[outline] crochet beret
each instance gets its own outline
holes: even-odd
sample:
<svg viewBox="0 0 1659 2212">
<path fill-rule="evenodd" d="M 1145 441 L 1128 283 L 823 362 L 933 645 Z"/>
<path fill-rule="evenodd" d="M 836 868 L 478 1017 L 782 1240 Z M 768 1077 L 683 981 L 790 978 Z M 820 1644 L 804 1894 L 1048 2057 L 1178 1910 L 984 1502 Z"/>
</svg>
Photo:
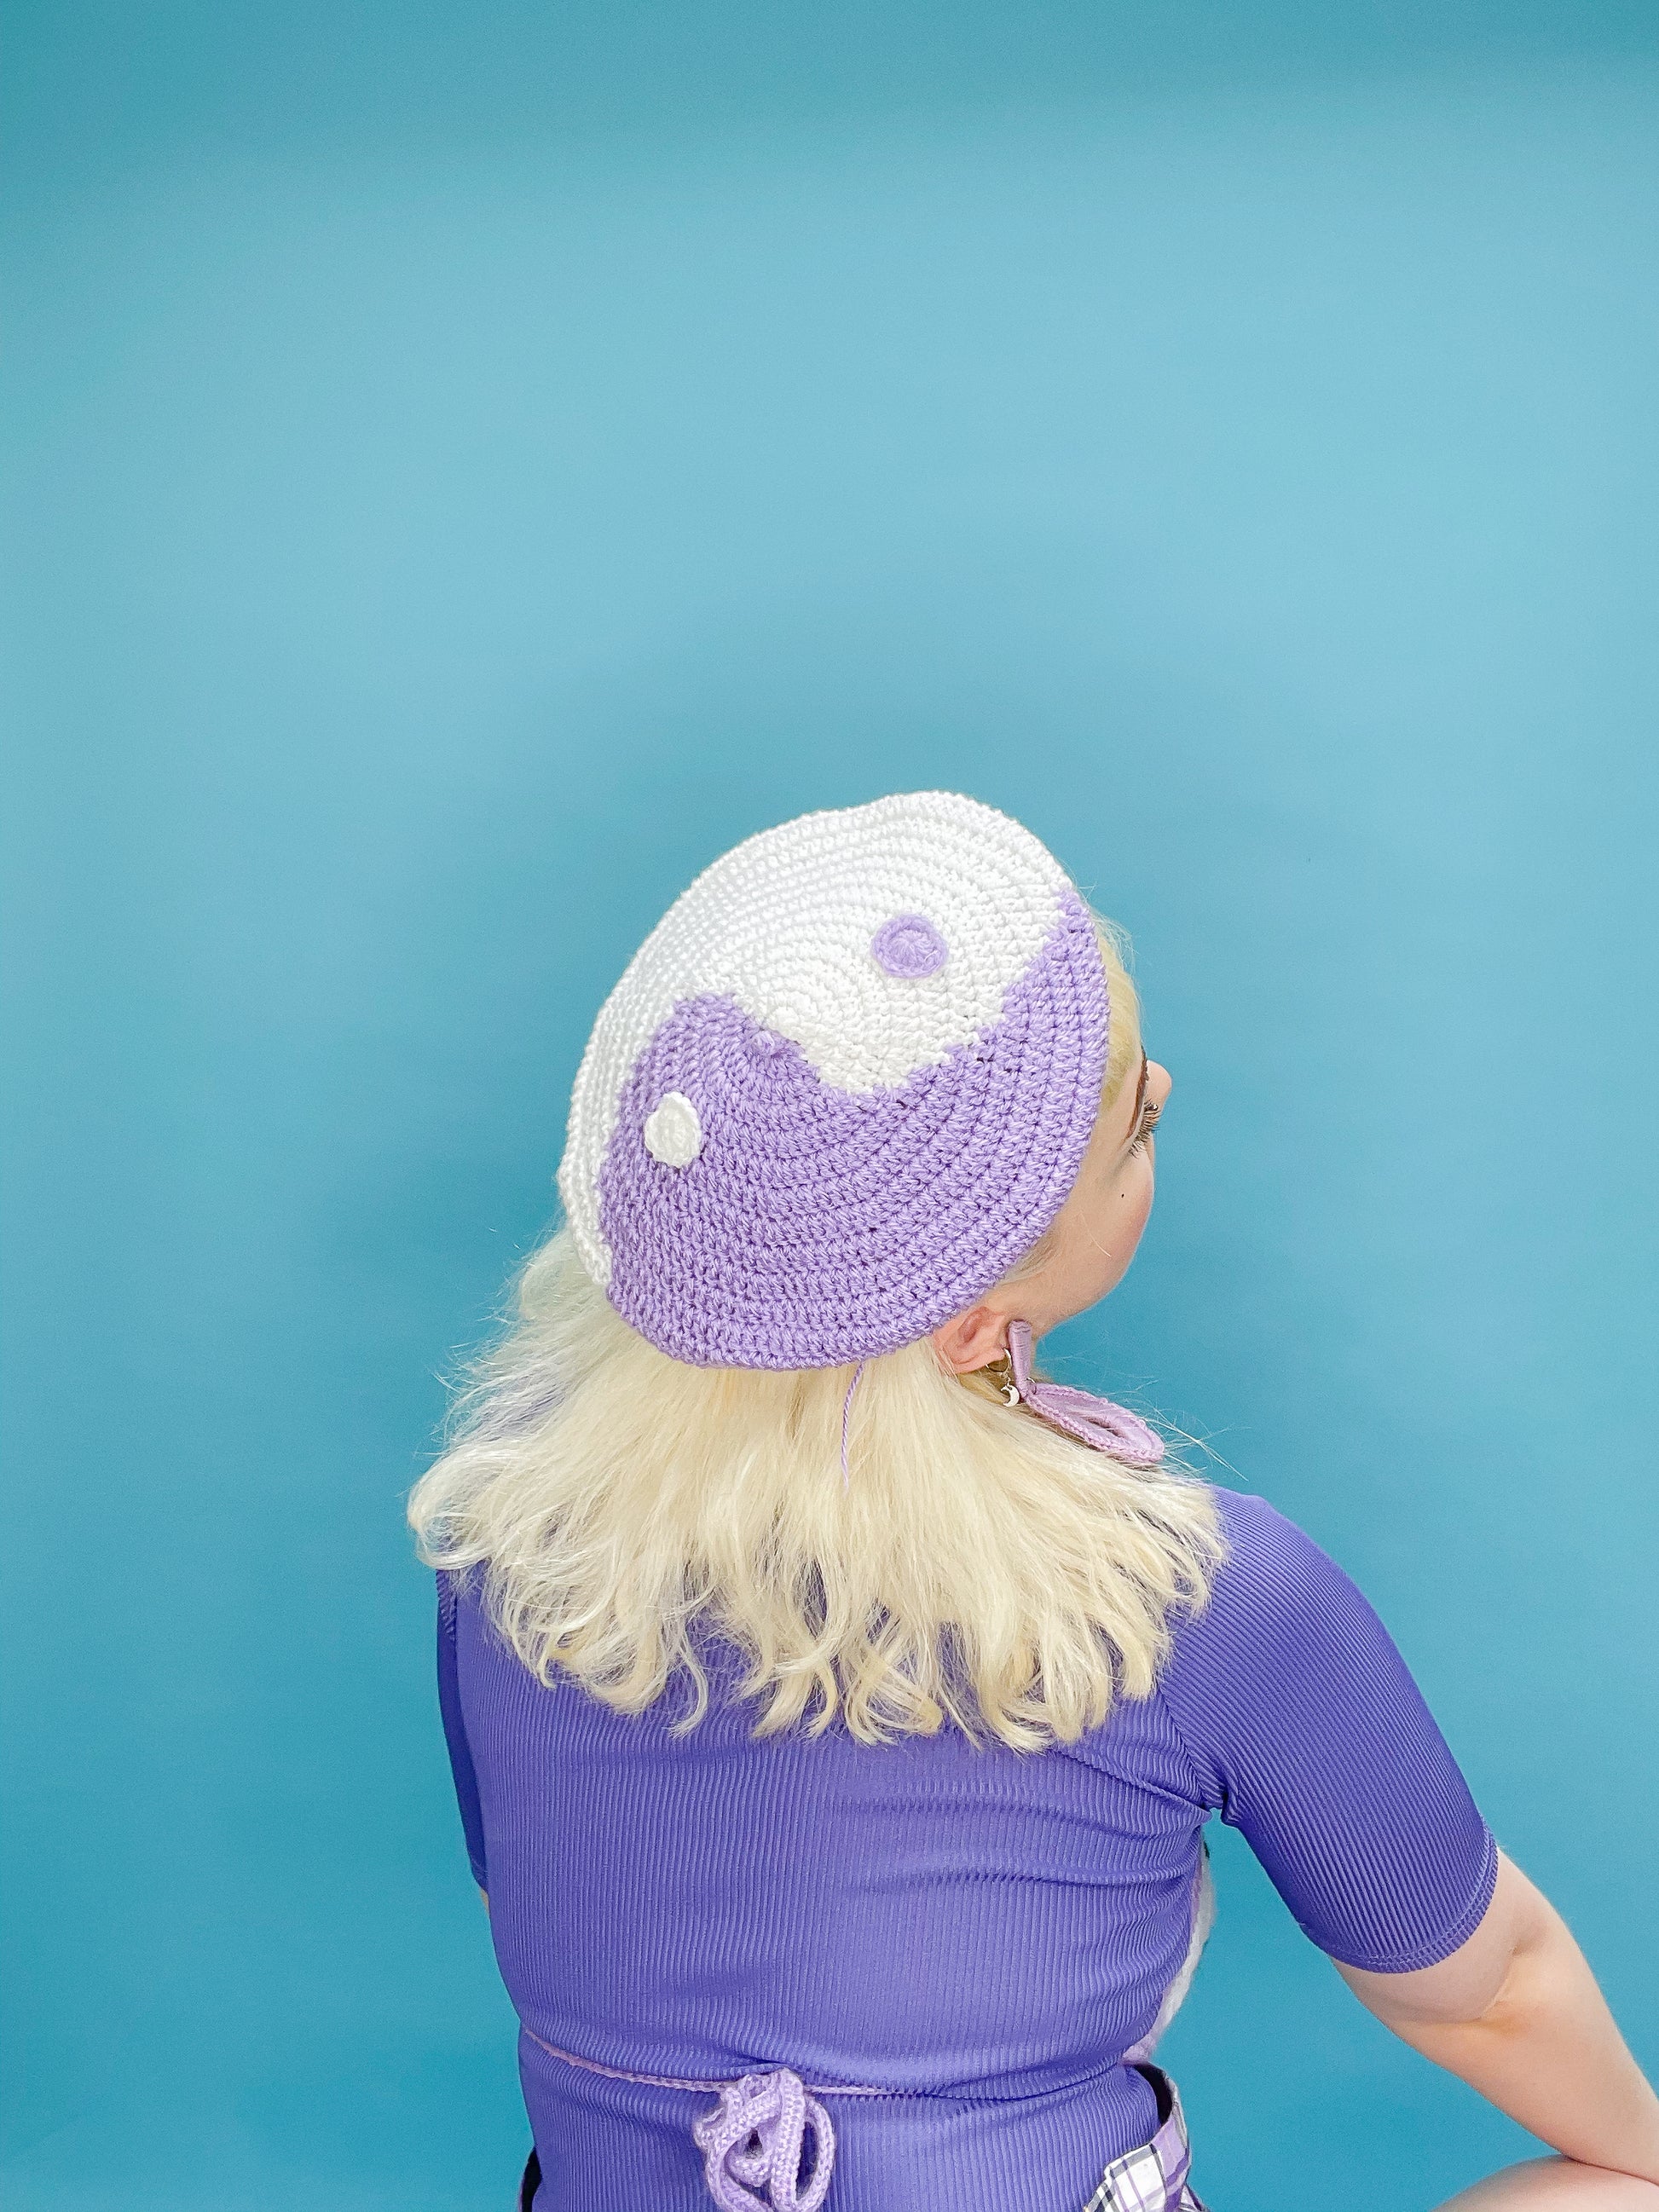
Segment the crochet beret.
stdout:
<svg viewBox="0 0 1659 2212">
<path fill-rule="evenodd" d="M 748 838 L 704 870 L 644 941 L 601 1010 L 576 1076 L 558 1187 L 581 1261 L 622 1316 L 665 1353 L 695 1365 L 776 1369 L 835 1366 L 915 1342 L 988 1289 L 1050 1224 L 1073 1185 L 1100 1107 L 1110 1024 L 1107 978 L 1091 913 L 1056 860 L 1030 831 L 994 809 L 952 793 L 927 791 L 805 816 Z"/>
</svg>

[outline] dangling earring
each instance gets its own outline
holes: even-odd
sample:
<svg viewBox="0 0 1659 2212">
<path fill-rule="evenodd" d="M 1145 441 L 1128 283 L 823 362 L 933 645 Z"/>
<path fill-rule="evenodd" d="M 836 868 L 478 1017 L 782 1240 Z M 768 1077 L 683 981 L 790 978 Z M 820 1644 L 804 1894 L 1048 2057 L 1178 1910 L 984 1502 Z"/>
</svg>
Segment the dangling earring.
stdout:
<svg viewBox="0 0 1659 2212">
<path fill-rule="evenodd" d="M 1158 1464 L 1164 1455 L 1164 1441 L 1136 1414 L 1115 1402 L 1074 1388 L 1036 1379 L 1032 1372 L 1033 1334 L 1030 1323 L 1018 1318 L 1008 1322 L 1007 1382 L 1001 1390 L 1006 1405 L 1023 1405 L 1046 1425 L 1093 1449 L 1133 1466 L 1149 1467 Z"/>
<path fill-rule="evenodd" d="M 997 1389 L 1004 1404 L 1011 1407 L 1021 1402 L 1021 1395 L 1015 1379 L 1009 1353 L 1006 1351 L 982 1368 L 975 1371 L 988 1376 Z"/>
</svg>

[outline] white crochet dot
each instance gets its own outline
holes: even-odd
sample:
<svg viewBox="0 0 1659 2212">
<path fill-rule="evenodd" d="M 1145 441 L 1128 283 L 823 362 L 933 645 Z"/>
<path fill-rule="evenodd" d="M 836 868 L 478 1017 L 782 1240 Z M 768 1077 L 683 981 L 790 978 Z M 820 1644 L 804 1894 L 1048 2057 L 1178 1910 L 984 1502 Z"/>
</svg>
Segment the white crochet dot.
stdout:
<svg viewBox="0 0 1659 2212">
<path fill-rule="evenodd" d="M 663 1164 L 678 1168 L 688 1165 L 702 1150 L 702 1134 L 699 1116 L 692 1102 L 682 1091 L 672 1091 L 665 1094 L 644 1122 L 642 1133 L 645 1145 L 652 1156 Z"/>
</svg>

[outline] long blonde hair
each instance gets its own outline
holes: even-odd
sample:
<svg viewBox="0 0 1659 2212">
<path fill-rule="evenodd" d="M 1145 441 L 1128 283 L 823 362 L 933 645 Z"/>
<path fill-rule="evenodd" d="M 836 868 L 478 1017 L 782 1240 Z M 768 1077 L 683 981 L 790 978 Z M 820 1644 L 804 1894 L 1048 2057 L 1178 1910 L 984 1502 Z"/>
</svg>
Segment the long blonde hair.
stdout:
<svg viewBox="0 0 1659 2212">
<path fill-rule="evenodd" d="M 681 1727 L 696 1725 L 708 1690 L 693 1632 L 699 1621 L 735 1641 L 749 1662 L 742 1692 L 759 1704 L 757 1734 L 842 1719 L 854 1736 L 872 1744 L 952 1724 L 976 1741 L 983 1729 L 1018 1750 L 1073 1740 L 1105 1718 L 1116 1695 L 1146 1696 L 1168 1648 L 1171 1609 L 1202 1604 L 1222 1550 L 1212 1492 L 1176 1466 L 1137 1471 L 1007 1407 L 985 1378 L 947 1373 L 927 1339 L 867 1362 L 851 1404 L 847 1475 L 842 1467 L 842 1423 L 853 1368 L 779 1371 L 693 1368 L 659 1352 L 614 1311 L 561 1228 L 523 1267 L 507 1333 L 478 1363 L 455 1407 L 447 1449 L 412 1492 L 409 1516 L 428 1563 L 453 1571 L 482 1570 L 487 1609 L 514 1650 L 544 1683 L 565 1672 L 618 1711 L 648 1708 L 683 1669 L 695 1692 Z M 1114 932 L 1101 927 L 1115 1011 L 1106 1103 L 1139 1060 L 1138 1008 Z"/>
</svg>

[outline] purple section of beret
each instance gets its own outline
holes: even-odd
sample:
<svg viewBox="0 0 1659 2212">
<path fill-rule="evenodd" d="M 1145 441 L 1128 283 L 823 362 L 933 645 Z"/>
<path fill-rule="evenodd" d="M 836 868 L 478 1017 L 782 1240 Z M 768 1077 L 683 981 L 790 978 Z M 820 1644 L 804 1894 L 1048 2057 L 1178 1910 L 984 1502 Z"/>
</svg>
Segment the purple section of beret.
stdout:
<svg viewBox="0 0 1659 2212">
<path fill-rule="evenodd" d="M 661 1350 L 689 1364 L 775 1369 L 827 1366 L 884 1352 L 920 1339 L 990 1286 L 1048 1224 L 1072 1187 L 1097 1114 L 1106 1063 L 1109 1009 L 1103 968 L 1088 909 L 1068 890 L 1054 928 L 987 1030 L 894 1088 L 852 1094 L 823 1084 L 798 1045 L 761 1026 L 726 995 L 704 994 L 679 1001 L 633 1067 L 599 1177 L 600 1225 L 613 1257 L 608 1296 L 619 1314 Z M 644 1119 L 671 1089 L 692 1100 L 704 1135 L 699 1157 L 679 1169 L 654 1160 L 642 1141 Z"/>
</svg>

